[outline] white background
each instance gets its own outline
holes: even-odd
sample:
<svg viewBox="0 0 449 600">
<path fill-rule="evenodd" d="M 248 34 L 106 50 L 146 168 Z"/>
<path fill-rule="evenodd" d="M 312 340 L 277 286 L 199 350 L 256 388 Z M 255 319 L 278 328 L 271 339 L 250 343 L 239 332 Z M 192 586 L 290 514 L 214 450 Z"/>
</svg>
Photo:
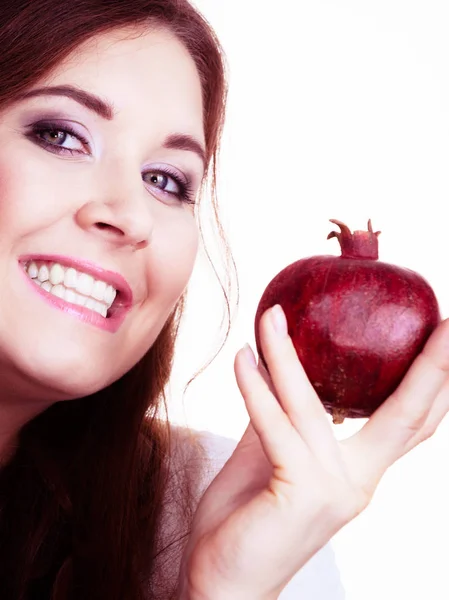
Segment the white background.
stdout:
<svg viewBox="0 0 449 600">
<path fill-rule="evenodd" d="M 219 288 L 207 263 L 200 259 L 192 281 L 190 303 L 179 346 L 172 389 L 174 416 L 194 427 L 238 439 L 246 424 L 246 413 L 233 376 L 233 355 L 248 340 L 254 347 L 253 320 L 258 301 L 267 283 L 281 268 L 302 257 L 315 254 L 339 254 L 336 240 L 326 241 L 331 217 L 345 221 L 351 229 L 365 228 L 369 217 L 380 231 L 380 259 L 417 270 L 429 280 L 439 299 L 443 316 L 449 316 L 448 256 L 449 136 L 449 8 L 445 0 L 203 0 L 195 2 L 216 29 L 226 52 L 230 74 L 229 107 L 221 160 L 219 198 L 239 273 L 241 300 L 226 347 L 182 398 L 183 385 L 217 347 L 222 301 Z M 449 598 L 449 552 L 446 547 L 449 531 L 449 422 L 446 418 L 434 437 L 397 463 L 386 475 L 367 511 L 338 534 L 333 542 L 348 600 L 441 600 Z M 357 430 L 364 422 L 351 421 L 334 429 L 341 438 Z"/>
</svg>

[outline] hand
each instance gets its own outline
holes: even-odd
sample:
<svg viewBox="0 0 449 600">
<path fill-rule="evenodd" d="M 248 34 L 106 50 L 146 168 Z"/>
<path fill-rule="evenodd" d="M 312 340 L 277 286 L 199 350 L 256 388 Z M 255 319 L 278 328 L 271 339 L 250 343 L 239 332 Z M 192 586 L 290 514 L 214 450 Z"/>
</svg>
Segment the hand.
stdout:
<svg viewBox="0 0 449 600">
<path fill-rule="evenodd" d="M 274 600 L 298 570 L 342 527 L 366 508 L 383 474 L 398 459 L 432 434 L 449 409 L 449 320 L 440 324 L 394 394 L 380 406 L 359 432 L 339 443 L 334 436 L 330 420 L 303 370 L 287 332 L 284 314 L 269 309 L 260 321 L 261 344 L 270 375 L 261 365 L 257 366 L 250 347 L 240 350 L 235 361 L 236 378 L 250 417 L 250 423 L 232 456 L 207 490 L 198 507 L 182 563 L 180 578 L 180 598 L 188 600 Z"/>
</svg>

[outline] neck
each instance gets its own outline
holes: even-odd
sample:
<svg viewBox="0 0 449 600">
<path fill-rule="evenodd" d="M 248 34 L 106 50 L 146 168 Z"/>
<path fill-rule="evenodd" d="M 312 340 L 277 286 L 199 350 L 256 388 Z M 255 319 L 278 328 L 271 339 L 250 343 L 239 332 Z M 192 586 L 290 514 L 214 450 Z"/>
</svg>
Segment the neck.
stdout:
<svg viewBox="0 0 449 600">
<path fill-rule="evenodd" d="M 9 462 L 17 450 L 18 444 L 19 433 L 23 426 L 35 417 L 41 410 L 31 406 L 25 407 L 6 405 L 0 403 L 0 467 Z"/>
<path fill-rule="evenodd" d="M 18 439 L 20 430 L 30 421 L 47 408 L 51 404 L 47 401 L 44 401 L 40 398 L 36 398 L 25 393 L 7 377 L 3 377 L 3 373 L 0 370 L 0 381 L 2 381 L 2 388 L 0 392 L 0 467 L 7 463 L 13 456 L 18 446 Z"/>
</svg>

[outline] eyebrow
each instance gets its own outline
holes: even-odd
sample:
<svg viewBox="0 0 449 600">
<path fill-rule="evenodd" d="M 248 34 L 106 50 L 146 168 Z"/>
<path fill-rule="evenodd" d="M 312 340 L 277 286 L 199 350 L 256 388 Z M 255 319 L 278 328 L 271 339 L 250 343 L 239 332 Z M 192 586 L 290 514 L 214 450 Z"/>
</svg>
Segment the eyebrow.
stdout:
<svg viewBox="0 0 449 600">
<path fill-rule="evenodd" d="M 95 95 L 70 85 L 62 85 L 60 86 L 51 86 L 32 89 L 25 92 L 19 95 L 19 99 L 23 100 L 36 97 L 48 95 L 53 96 L 64 96 L 74 100 L 97 114 L 101 117 L 107 120 L 112 120 L 114 117 L 114 109 L 112 105 Z"/>
<path fill-rule="evenodd" d="M 193 136 L 185 134 L 172 134 L 166 138 L 162 146 L 168 149 L 175 149 L 193 152 L 200 158 L 202 162 L 205 168 L 207 163 L 205 151 L 203 147 Z"/>
<path fill-rule="evenodd" d="M 48 86 L 39 88 L 35 88 L 24 92 L 18 96 L 18 100 L 25 100 L 31 98 L 49 95 L 52 96 L 61 96 L 69 98 L 77 102 L 106 120 L 112 120 L 116 114 L 113 105 L 94 94 L 70 85 L 61 85 L 59 86 Z M 187 134 L 170 134 L 161 146 L 168 149 L 175 149 L 193 152 L 199 156 L 205 168 L 207 162 L 206 157 L 206 153 L 201 143 L 192 136 Z"/>
</svg>

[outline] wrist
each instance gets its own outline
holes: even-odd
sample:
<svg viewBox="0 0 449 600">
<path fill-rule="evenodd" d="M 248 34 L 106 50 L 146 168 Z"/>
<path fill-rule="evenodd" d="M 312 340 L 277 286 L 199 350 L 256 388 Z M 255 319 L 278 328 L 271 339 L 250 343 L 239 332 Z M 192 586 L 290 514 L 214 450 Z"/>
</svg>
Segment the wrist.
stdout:
<svg viewBox="0 0 449 600">
<path fill-rule="evenodd" d="M 242 596 L 237 596 L 233 593 L 226 593 L 222 594 L 214 592 L 209 595 L 202 594 L 201 596 L 187 593 L 183 593 L 177 596 L 176 600 L 249 600 L 248 595 Z M 251 600 L 278 600 L 279 596 L 261 597 L 257 597 L 251 596 Z"/>
<path fill-rule="evenodd" d="M 189 590 L 186 587 L 179 591 L 176 600 L 278 600 L 280 594 L 270 595 L 265 595 L 263 596 L 250 594 L 247 590 L 236 593 L 235 591 L 227 590 L 223 590 L 207 592 L 197 592 Z"/>
<path fill-rule="evenodd" d="M 190 572 L 187 567 L 184 560 L 180 568 L 176 600 L 278 600 L 284 586 L 273 589 L 269 592 L 261 594 L 261 590 L 257 591 L 252 591 L 246 587 L 239 585 L 237 590 L 227 582 L 217 580 L 213 581 L 209 580 L 205 577 L 192 577 Z"/>
</svg>

